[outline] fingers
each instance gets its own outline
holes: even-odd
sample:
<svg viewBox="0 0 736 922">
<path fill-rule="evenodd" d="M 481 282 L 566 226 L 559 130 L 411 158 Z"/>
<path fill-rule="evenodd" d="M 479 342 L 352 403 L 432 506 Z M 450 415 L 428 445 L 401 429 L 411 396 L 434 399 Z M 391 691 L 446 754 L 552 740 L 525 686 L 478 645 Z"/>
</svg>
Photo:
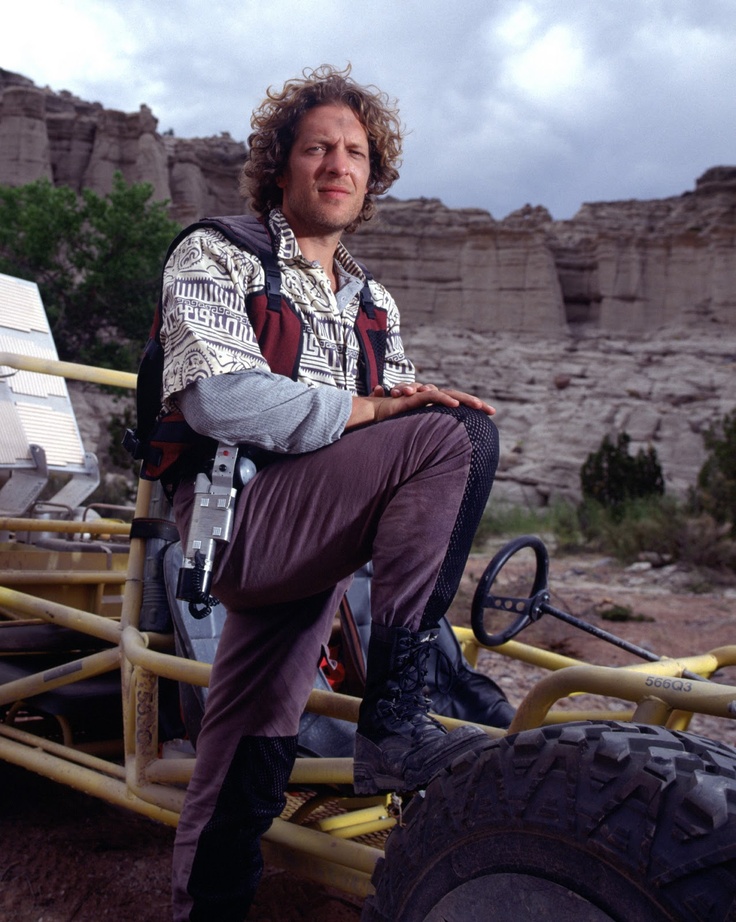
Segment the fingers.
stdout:
<svg viewBox="0 0 736 922">
<path fill-rule="evenodd" d="M 427 391 L 437 391 L 438 389 L 435 385 L 429 384 L 424 384 L 416 382 L 410 382 L 397 385 L 392 388 L 390 393 L 392 397 L 407 396 Z"/>
<path fill-rule="evenodd" d="M 468 406 L 490 415 L 496 414 L 494 408 L 476 396 L 452 389 L 439 388 L 434 385 L 414 382 L 401 384 L 391 388 L 390 395 L 391 399 L 400 400 L 411 400 L 410 405 L 400 408 L 392 408 L 391 412 L 396 413 L 433 403 L 453 407 L 464 405 Z"/>
<path fill-rule="evenodd" d="M 481 411 L 489 415 L 495 415 L 495 408 L 489 404 L 477 397 L 463 392 L 452 390 L 448 390 L 443 392 L 452 396 L 460 404 L 468 406 Z"/>
</svg>

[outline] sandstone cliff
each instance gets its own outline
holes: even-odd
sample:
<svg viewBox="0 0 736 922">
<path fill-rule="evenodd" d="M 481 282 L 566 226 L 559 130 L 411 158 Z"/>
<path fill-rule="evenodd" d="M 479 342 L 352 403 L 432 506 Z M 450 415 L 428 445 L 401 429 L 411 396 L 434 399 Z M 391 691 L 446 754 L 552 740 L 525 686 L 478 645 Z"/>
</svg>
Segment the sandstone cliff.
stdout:
<svg viewBox="0 0 736 922">
<path fill-rule="evenodd" d="M 460 386 L 488 397 L 498 406 L 503 452 L 497 495 L 539 506 L 557 495 L 577 496 L 579 467 L 605 434 L 627 429 L 635 449 L 653 443 L 661 459 L 669 490 L 682 495 L 693 484 L 704 456 L 702 433 L 713 421 L 736 407 L 736 166 L 707 169 L 691 191 L 664 200 L 586 203 L 570 221 L 554 221 L 545 208 L 527 206 L 499 221 L 481 209 L 451 209 L 434 199 L 382 202 L 377 218 L 347 241 L 350 249 L 391 289 L 401 307 L 406 341 L 424 379 Z M 188 140 L 158 133 L 156 120 L 146 105 L 131 115 L 36 86 L 23 76 L 0 70 L 0 183 L 16 185 L 45 177 L 56 183 L 108 192 L 115 169 L 129 181 L 149 181 L 158 200 L 170 199 L 172 216 L 184 223 L 206 214 L 237 213 L 244 208 L 235 188 L 246 147 L 228 136 Z M 93 431 L 90 448 L 101 449 Z"/>
<path fill-rule="evenodd" d="M 84 101 L 65 91 L 59 93 L 37 87 L 25 77 L 0 69 L 0 184 L 19 185 L 42 178 L 80 190 L 90 188 L 103 194 L 111 190 L 113 173 L 119 170 L 128 182 L 151 182 L 156 200 L 170 200 L 172 218 L 185 224 L 205 214 L 239 212 L 243 203 L 237 191 L 237 177 L 245 155 L 245 146 L 224 133 L 218 137 L 186 140 L 158 133 L 156 120 L 148 107 L 142 104 L 138 113 L 128 114 Z"/>
<path fill-rule="evenodd" d="M 736 167 L 715 167 L 701 176 L 694 190 L 665 200 L 586 203 L 571 221 L 554 221 L 544 207 L 525 207 L 499 221 L 480 209 L 451 209 L 432 199 L 402 202 L 389 199 L 382 204 L 377 218 L 351 239 L 350 246 L 395 293 L 407 325 L 439 321 L 459 322 L 478 332 L 591 332 L 633 334 L 676 326 L 719 331 L 736 329 Z M 172 216 L 184 224 L 206 214 L 242 212 L 236 180 L 245 155 L 245 146 L 228 136 L 187 140 L 157 133 L 157 121 L 146 105 L 131 115 L 36 86 L 24 76 L 0 70 L 0 183 L 17 185 L 43 177 L 79 190 L 86 187 L 104 193 L 110 190 L 113 173 L 119 169 L 128 181 L 150 181 L 157 199 L 171 201 Z"/>
<path fill-rule="evenodd" d="M 474 209 L 448 209 L 436 200 L 383 203 L 376 221 L 360 231 L 348 244 L 396 294 L 406 319 L 412 323 L 430 320 L 456 320 L 478 331 L 514 331 L 544 334 L 554 330 L 576 335 L 592 332 L 632 335 L 675 326 L 734 333 L 736 329 L 736 168 L 711 168 L 698 181 L 694 191 L 663 200 L 585 204 L 571 221 L 554 221 L 545 208 L 527 206 L 497 222 L 486 212 Z"/>
</svg>

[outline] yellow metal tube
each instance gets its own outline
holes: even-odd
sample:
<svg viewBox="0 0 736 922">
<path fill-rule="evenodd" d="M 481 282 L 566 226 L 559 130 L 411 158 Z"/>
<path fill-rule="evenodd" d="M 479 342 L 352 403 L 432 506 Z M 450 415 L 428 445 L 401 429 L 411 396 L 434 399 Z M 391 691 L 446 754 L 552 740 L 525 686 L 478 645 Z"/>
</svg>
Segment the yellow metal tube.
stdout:
<svg viewBox="0 0 736 922">
<path fill-rule="evenodd" d="M 341 758 L 305 758 L 297 759 L 290 775 L 289 784 L 303 786 L 316 785 L 350 785 L 353 781 L 353 760 L 347 757 Z M 144 772 L 147 781 L 158 783 L 187 783 L 191 779 L 195 758 L 173 758 L 171 759 L 158 759 L 146 765 Z"/>
<path fill-rule="evenodd" d="M 339 796 L 334 793 L 311 796 L 288 816 L 288 822 L 299 825 L 309 825 L 311 817 L 327 805 L 344 804 L 346 809 L 355 810 L 387 803 L 389 797 L 385 795 L 377 795 L 362 797 L 355 797 Z"/>
<path fill-rule="evenodd" d="M 4 585 L 25 584 L 47 585 L 51 584 L 76 585 L 101 584 L 121 584 L 125 582 L 125 575 L 122 571 L 104 570 L 75 570 L 59 571 L 37 570 L 4 570 L 0 576 Z"/>
<path fill-rule="evenodd" d="M 159 785 L 133 782 L 129 777 L 127 783 L 127 788 L 135 797 L 160 809 L 176 814 L 177 819 L 183 808 L 185 791 L 181 789 Z"/>
<path fill-rule="evenodd" d="M 360 699 L 355 697 L 333 692 L 314 689 L 310 693 L 305 710 L 311 713 L 316 713 L 351 722 L 357 723 L 360 704 Z"/>
<path fill-rule="evenodd" d="M 20 730 L 14 726 L 0 723 L 0 736 L 5 736 L 14 741 L 46 752 L 100 773 L 109 775 L 123 781 L 125 777 L 125 770 L 122 766 L 90 754 L 74 747 L 65 746 L 59 743 Z"/>
<path fill-rule="evenodd" d="M 265 839 L 262 842 L 262 849 L 265 859 L 268 864 L 291 872 L 303 879 L 308 879 L 320 884 L 364 899 L 375 891 L 371 882 L 371 873 L 357 871 L 347 866 L 342 866 L 308 853 L 297 851 L 290 843 L 271 842 Z M 337 845 L 343 844 L 338 840 L 332 839 Z"/>
<path fill-rule="evenodd" d="M 118 669 L 120 661 L 120 653 L 118 647 L 97 653 L 21 678 L 0 684 L 0 706 L 48 692 L 60 687 Z"/>
<path fill-rule="evenodd" d="M 131 794 L 122 780 L 107 776 L 83 766 L 74 764 L 49 752 L 23 745 L 0 735 L 0 759 L 35 772 L 52 780 L 64 784 L 82 792 L 99 798 L 108 802 L 145 815 L 152 819 L 174 826 L 178 823 L 178 814 L 140 799 Z"/>
<path fill-rule="evenodd" d="M 698 654 L 684 658 L 664 658 L 658 661 L 629 664 L 622 668 L 628 671 L 663 676 L 680 676 L 683 671 L 690 671 L 706 677 L 712 674 L 720 665 L 718 656 L 712 652 Z"/>
<path fill-rule="evenodd" d="M 122 629 L 121 646 L 123 657 L 121 665 L 121 689 L 122 693 L 124 748 L 127 760 L 135 751 L 135 717 L 134 698 L 131 687 L 133 664 L 130 658 L 131 651 L 141 648 L 145 650 L 149 641 L 138 632 L 143 597 L 146 542 L 141 538 L 133 538 L 130 542 L 126 578 L 121 609 L 121 625 Z M 135 519 L 147 518 L 151 512 L 154 483 L 139 478 L 136 498 Z M 127 630 L 130 639 L 127 646 L 125 640 Z"/>
<path fill-rule="evenodd" d="M 353 781 L 353 759 L 345 757 L 346 758 L 300 758 L 296 760 L 290 778 L 290 784 L 299 785 L 341 784 L 350 785 Z"/>
<path fill-rule="evenodd" d="M 148 648 L 147 636 L 132 627 L 128 626 L 123 629 L 121 642 L 125 659 L 133 666 L 139 666 L 155 675 L 199 686 L 208 686 L 212 666 L 209 664 L 190 660 L 171 654 L 156 652 Z"/>
<path fill-rule="evenodd" d="M 326 832 L 331 832 L 337 830 L 380 820 L 392 819 L 388 814 L 386 803 L 376 806 L 368 807 L 361 809 L 324 817 L 314 823 L 314 827 Z"/>
<path fill-rule="evenodd" d="M 83 533 L 93 535 L 127 536 L 130 532 L 130 524 L 118 520 L 102 519 L 71 521 L 67 520 L 7 517 L 0 517 L 0 531 L 19 532 L 49 532 L 70 534 Z"/>
<path fill-rule="evenodd" d="M 342 840 L 349 840 L 358 838 L 364 836 L 388 831 L 396 825 L 396 819 L 389 817 L 382 819 L 378 819 L 350 826 L 345 826 L 331 831 L 329 835 Z"/>
<path fill-rule="evenodd" d="M 617 668 L 598 666 L 577 666 L 555 672 L 541 679 L 521 703 L 508 732 L 513 733 L 541 725 L 554 702 L 575 692 L 597 694 L 637 702 L 653 695 L 662 699 L 673 709 L 698 712 L 726 718 L 735 718 L 733 687 L 678 678 L 683 667 L 695 671 L 694 666 L 708 659 L 707 655 L 679 661 L 672 660 L 649 665 L 659 667 L 646 673 L 634 668 Z M 669 666 L 669 674 L 661 672 Z"/>
<path fill-rule="evenodd" d="M 40 358 L 6 351 L 0 351 L 0 366 L 4 365 L 21 370 L 79 380 L 106 386 L 111 386 L 135 390 L 137 382 L 137 376 L 132 373 L 118 371 L 110 369 L 56 360 Z"/>
<path fill-rule="evenodd" d="M 339 841 L 314 830 L 292 824 L 278 818 L 264 835 L 264 840 L 289 847 L 315 856 L 344 868 L 351 868 L 370 875 L 378 858 L 382 856 L 382 850 L 361 843 Z"/>
<path fill-rule="evenodd" d="M 126 580 L 122 606 L 121 621 L 123 626 L 138 626 L 143 593 L 143 577 L 145 561 L 146 543 L 143 538 L 133 538 L 130 542 Z M 149 517 L 149 511 L 154 484 L 150 481 L 139 479 L 136 499 L 135 514 L 136 519 Z"/>
<path fill-rule="evenodd" d="M 126 765 L 129 770 L 128 777 L 129 786 L 139 785 L 143 783 L 146 765 L 156 760 L 158 751 L 158 679 L 154 674 L 136 666 L 132 671 L 131 690 L 135 703 L 135 754 L 126 760 Z"/>
<path fill-rule="evenodd" d="M 629 708 L 620 710 L 604 710 L 592 709 L 588 710 L 557 709 L 549 711 L 544 720 L 545 725 L 593 720 L 616 721 L 631 721 L 633 716 L 633 709 Z"/>
<path fill-rule="evenodd" d="M 115 644 L 119 642 L 121 630 L 120 625 L 117 621 L 79 609 L 74 608 L 0 586 L 0 606 L 5 606 L 26 616 L 39 618 L 47 622 L 54 623 Z"/>
<path fill-rule="evenodd" d="M 472 629 L 455 626 L 453 629 L 460 643 L 498 653 L 507 657 L 525 662 L 551 670 L 555 670 L 581 664 L 581 661 L 576 659 L 512 640 L 497 647 L 486 647 L 478 643 Z"/>
<path fill-rule="evenodd" d="M 671 730 L 683 731 L 687 731 L 692 720 L 693 714 L 686 712 L 674 710 L 669 716 L 666 723 L 666 727 Z"/>
<path fill-rule="evenodd" d="M 144 766 L 144 778 L 148 783 L 186 784 L 190 781 L 195 763 L 195 758 L 175 758 L 157 759 Z"/>
<path fill-rule="evenodd" d="M 654 725 L 664 726 L 667 722 L 672 710 L 666 703 L 659 698 L 653 696 L 642 699 L 638 704 L 633 715 L 633 722 Z"/>
</svg>

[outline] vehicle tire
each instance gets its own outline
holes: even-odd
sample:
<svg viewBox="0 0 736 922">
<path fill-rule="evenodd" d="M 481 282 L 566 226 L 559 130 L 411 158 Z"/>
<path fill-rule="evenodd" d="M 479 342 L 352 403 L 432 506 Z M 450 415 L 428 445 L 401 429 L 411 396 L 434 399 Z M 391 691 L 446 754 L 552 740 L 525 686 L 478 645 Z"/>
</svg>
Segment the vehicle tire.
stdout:
<svg viewBox="0 0 736 922">
<path fill-rule="evenodd" d="M 431 781 L 425 793 L 415 796 L 404 812 L 403 821 L 389 836 L 384 858 L 379 861 L 372 879 L 377 892 L 365 901 L 363 922 L 533 922 L 542 919 L 576 922 L 659 922 L 663 920 L 723 922 L 736 919 L 736 749 L 690 734 L 668 731 L 660 727 L 608 722 L 580 722 L 529 730 L 489 743 L 488 749 L 464 755 Z"/>
</svg>

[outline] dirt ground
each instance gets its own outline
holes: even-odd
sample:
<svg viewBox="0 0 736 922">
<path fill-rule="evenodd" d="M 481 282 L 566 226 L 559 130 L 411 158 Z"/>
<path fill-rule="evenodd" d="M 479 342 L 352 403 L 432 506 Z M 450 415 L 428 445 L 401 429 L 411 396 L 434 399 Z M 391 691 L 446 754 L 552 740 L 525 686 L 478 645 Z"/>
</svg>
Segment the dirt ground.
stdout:
<svg viewBox="0 0 736 922">
<path fill-rule="evenodd" d="M 169 868 L 173 830 L 14 767 L 0 763 L 0 919 L 10 922 L 99 922 L 108 918 L 117 922 L 165 922 L 169 917 Z M 549 574 L 553 605 L 661 654 L 673 656 L 712 649 L 736 640 L 736 588 L 675 567 L 654 568 L 642 563 L 626 570 L 606 559 L 589 556 L 555 558 Z M 251 918 L 260 922 L 357 922 L 360 917 L 360 901 L 268 868 Z M 612 665 L 633 661 L 632 656 L 548 616 L 518 639 L 594 662 Z M 542 673 L 490 652 L 480 663 L 506 690 L 513 704 L 517 704 Z M 453 620 L 467 623 L 473 591 L 488 558 L 472 558 L 452 612 Z M 713 718 L 697 718 L 690 729 L 736 746 L 736 725 Z M 615 607 L 629 619 L 615 624 L 602 619 L 602 613 Z M 727 669 L 718 680 L 736 683 L 736 669 Z M 498 588 L 509 591 L 504 574 Z M 514 563 L 507 571 L 522 569 Z"/>
</svg>

